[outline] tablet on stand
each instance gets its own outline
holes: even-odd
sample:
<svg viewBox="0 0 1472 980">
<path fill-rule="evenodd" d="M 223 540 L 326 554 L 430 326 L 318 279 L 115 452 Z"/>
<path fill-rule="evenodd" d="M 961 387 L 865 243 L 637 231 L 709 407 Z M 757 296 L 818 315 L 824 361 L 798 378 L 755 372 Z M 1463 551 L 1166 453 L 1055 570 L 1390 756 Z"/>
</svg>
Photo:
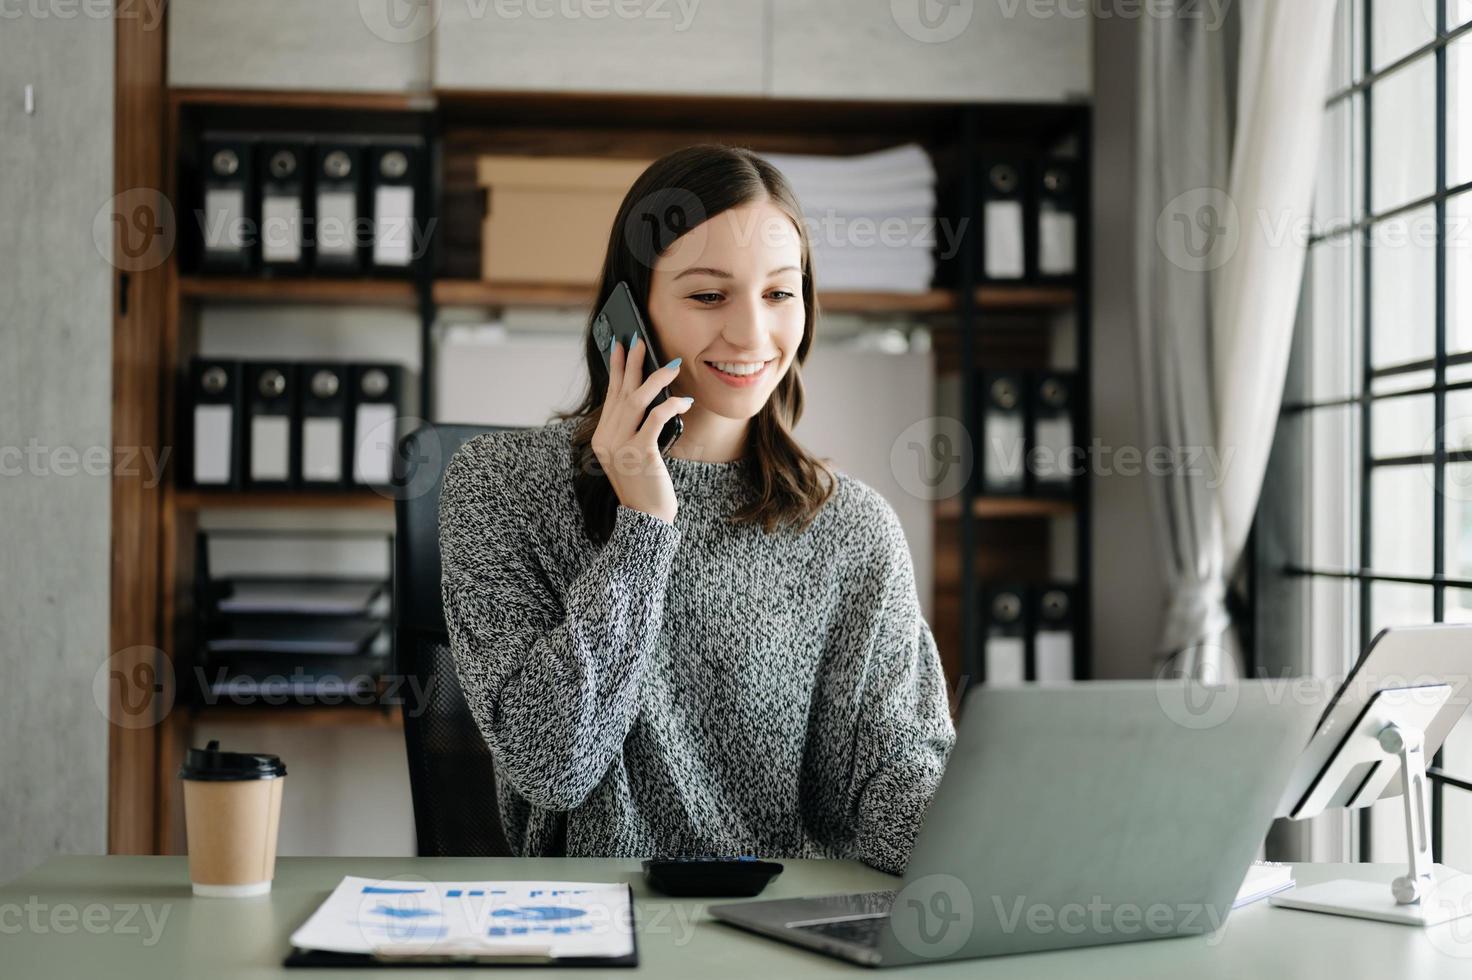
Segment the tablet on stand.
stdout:
<svg viewBox="0 0 1472 980">
<path fill-rule="evenodd" d="M 1295 889 L 1268 899 L 1275 906 L 1359 917 L 1401 924 L 1430 926 L 1472 914 L 1472 876 L 1432 862 L 1430 800 L 1426 763 L 1467 709 L 1469 692 L 1465 666 L 1472 651 L 1472 624 L 1442 624 L 1391 628 L 1379 633 L 1334 697 L 1292 777 L 1279 806 L 1278 816 L 1301 821 L 1335 808 L 1359 808 L 1398 794 L 1402 797 L 1407 841 L 1407 872 L 1387 882 L 1341 879 Z"/>
</svg>

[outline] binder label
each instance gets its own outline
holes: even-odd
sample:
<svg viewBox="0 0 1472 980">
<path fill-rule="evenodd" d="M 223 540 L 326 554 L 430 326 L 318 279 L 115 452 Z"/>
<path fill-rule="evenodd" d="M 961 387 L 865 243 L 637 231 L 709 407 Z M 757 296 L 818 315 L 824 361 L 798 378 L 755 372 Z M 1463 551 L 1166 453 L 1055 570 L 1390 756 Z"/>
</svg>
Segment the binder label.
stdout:
<svg viewBox="0 0 1472 980">
<path fill-rule="evenodd" d="M 231 477 L 231 460 L 233 409 L 228 405 L 200 405 L 195 408 L 193 441 L 194 451 L 194 481 L 198 485 L 229 484 Z"/>
<path fill-rule="evenodd" d="M 984 251 L 986 276 L 995 279 L 1021 279 L 1025 276 L 1024 215 L 1022 202 L 1015 200 L 997 200 L 987 202 L 984 208 Z"/>
</svg>

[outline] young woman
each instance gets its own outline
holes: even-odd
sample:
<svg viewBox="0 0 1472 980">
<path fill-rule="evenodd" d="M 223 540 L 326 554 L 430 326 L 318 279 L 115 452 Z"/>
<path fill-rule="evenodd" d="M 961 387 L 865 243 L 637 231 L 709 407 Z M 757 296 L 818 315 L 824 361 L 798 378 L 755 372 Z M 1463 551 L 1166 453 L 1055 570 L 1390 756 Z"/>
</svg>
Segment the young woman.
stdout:
<svg viewBox="0 0 1472 980">
<path fill-rule="evenodd" d="M 810 456 L 791 436 L 804 407 L 801 368 L 812 347 L 816 315 L 809 245 L 797 200 L 777 169 L 744 149 L 698 144 L 657 159 L 630 188 L 613 226 L 594 310 L 620 280 L 628 283 L 667 362 L 644 378 L 643 347 L 615 344 L 609 368 L 587 332 L 588 392 L 579 408 L 542 427 L 478 436 L 454 455 L 444 477 L 440 513 L 445 613 L 460 683 L 495 760 L 500 809 L 508 841 L 525 855 L 855 857 L 892 874 L 902 871 L 955 739 L 935 640 L 920 612 L 910 555 L 897 515 L 874 489 Z M 656 443 L 661 428 L 678 413 L 685 432 L 663 457 Z M 655 394 L 668 385 L 671 397 L 643 417 Z"/>
</svg>

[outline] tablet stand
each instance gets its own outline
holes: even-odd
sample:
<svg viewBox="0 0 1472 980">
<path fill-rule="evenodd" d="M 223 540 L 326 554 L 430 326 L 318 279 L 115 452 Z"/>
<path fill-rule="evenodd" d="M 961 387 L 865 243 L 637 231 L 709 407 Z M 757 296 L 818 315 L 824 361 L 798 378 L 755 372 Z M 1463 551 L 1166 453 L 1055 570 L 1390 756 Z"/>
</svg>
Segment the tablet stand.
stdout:
<svg viewBox="0 0 1472 980">
<path fill-rule="evenodd" d="M 1300 888 L 1270 898 L 1271 905 L 1360 917 L 1401 924 L 1430 926 L 1472 914 L 1472 876 L 1432 863 L 1429 788 L 1425 771 L 1424 728 L 1451 696 L 1452 688 L 1447 684 L 1379 690 L 1325 764 L 1291 817 L 1302 820 L 1334 807 L 1363 805 L 1376 799 L 1398 771 L 1403 779 L 1402 797 L 1408 852 L 1408 871 L 1389 884 L 1343 879 Z"/>
</svg>

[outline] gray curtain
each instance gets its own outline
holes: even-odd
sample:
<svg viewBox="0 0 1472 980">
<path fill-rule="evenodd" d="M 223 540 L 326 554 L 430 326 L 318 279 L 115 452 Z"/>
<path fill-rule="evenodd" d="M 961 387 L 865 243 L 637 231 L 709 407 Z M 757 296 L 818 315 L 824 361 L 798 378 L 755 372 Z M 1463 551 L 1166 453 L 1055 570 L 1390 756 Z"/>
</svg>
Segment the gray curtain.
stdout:
<svg viewBox="0 0 1472 980">
<path fill-rule="evenodd" d="M 1243 555 L 1273 437 L 1288 359 L 1303 263 L 1305 235 L 1282 234 L 1283 228 L 1306 229 L 1326 92 L 1334 0 L 1239 0 L 1224 25 L 1200 15 L 1197 3 L 1177 3 L 1175 15 L 1142 17 L 1137 167 L 1137 330 L 1143 429 L 1148 446 L 1173 449 L 1169 471 L 1147 475 L 1168 595 L 1158 659 L 1159 672 L 1213 680 L 1235 675 L 1242 667 L 1226 599 L 1229 582 Z"/>
</svg>

